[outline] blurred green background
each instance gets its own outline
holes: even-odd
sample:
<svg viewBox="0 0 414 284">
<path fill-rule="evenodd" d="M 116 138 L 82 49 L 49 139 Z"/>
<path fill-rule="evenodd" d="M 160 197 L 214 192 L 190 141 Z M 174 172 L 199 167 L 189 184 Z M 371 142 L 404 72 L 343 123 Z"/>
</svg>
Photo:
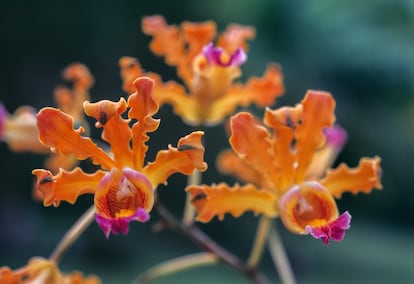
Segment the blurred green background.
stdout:
<svg viewBox="0 0 414 284">
<path fill-rule="evenodd" d="M 185 20 L 194 21 L 215 20 L 220 31 L 232 22 L 256 26 L 258 36 L 250 43 L 249 60 L 243 67 L 243 81 L 253 75 L 261 75 L 268 62 L 277 62 L 282 65 L 287 93 L 275 105 L 293 105 L 301 100 L 307 89 L 330 90 L 337 102 L 337 121 L 348 130 L 349 140 L 338 160 L 354 167 L 361 156 L 380 155 L 382 159 L 384 189 L 367 195 L 345 195 L 338 203 L 341 212 L 349 210 L 353 216 L 352 225 L 344 241 L 325 247 L 321 241 L 289 233 L 277 222 L 295 273 L 299 283 L 414 283 L 414 161 L 414 1 L 407 0 L 357 1 L 334 0 L 298 1 L 253 0 L 169 1 L 3 1 L 0 10 L 0 60 L 1 64 L 0 99 L 11 113 L 20 105 L 31 105 L 37 108 L 53 105 L 53 88 L 61 82 L 61 70 L 74 60 L 85 63 L 95 76 L 96 83 L 91 92 L 92 100 L 107 99 L 116 100 L 123 95 L 117 62 L 124 55 L 138 57 L 144 69 L 162 74 L 164 79 L 176 79 L 174 69 L 166 66 L 162 59 L 155 57 L 148 49 L 149 37 L 142 34 L 140 23 L 143 15 L 162 14 L 170 24 L 178 24 Z M 0 266 L 21 267 L 33 256 L 48 256 L 67 229 L 91 203 L 91 197 L 83 196 L 75 206 L 63 204 L 58 208 L 45 208 L 31 199 L 32 180 L 31 169 L 42 167 L 44 158 L 30 153 L 12 154 L 5 143 L 0 143 L 0 158 Z M 105 283 L 129 283 L 140 273 L 158 262 L 199 250 L 192 243 L 171 232 L 153 233 L 151 227 L 158 219 L 155 213 L 148 224 L 132 223 L 128 236 L 111 236 L 108 241 L 94 223 L 63 259 L 60 267 L 65 271 L 76 269 L 99 275 Z M 242 258 L 248 256 L 257 220 L 251 213 L 238 218 L 227 217 L 224 222 L 215 221 L 202 227 L 209 235 Z M 215 266 L 189 271 L 158 280 L 154 283 L 248 283 L 228 267 Z M 157 115 L 162 120 L 160 129 L 151 136 L 149 159 L 158 151 L 192 130 L 172 113 L 170 106 L 164 106 Z M 235 180 L 219 175 L 214 167 L 216 154 L 228 145 L 223 127 L 217 126 L 206 130 L 206 159 L 210 168 L 203 176 L 203 183 Z M 170 178 L 168 188 L 160 190 L 160 198 L 175 214 L 180 214 L 184 203 L 185 177 L 177 175 Z M 267 253 L 260 264 L 268 276 L 279 282 Z"/>
</svg>

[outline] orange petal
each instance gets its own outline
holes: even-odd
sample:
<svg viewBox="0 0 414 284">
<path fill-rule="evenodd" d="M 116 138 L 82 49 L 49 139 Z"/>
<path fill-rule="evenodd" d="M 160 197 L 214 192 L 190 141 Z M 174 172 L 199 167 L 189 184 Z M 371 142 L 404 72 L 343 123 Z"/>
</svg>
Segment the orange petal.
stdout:
<svg viewBox="0 0 414 284">
<path fill-rule="evenodd" d="M 338 212 L 336 203 L 329 191 L 317 182 L 306 182 L 302 184 L 294 186 L 285 193 L 280 200 L 279 205 L 280 216 L 283 223 L 287 229 L 294 233 L 304 233 L 307 226 L 318 227 L 325 225 L 334 220 L 338 217 Z"/>
<path fill-rule="evenodd" d="M 200 171 L 204 171 L 207 169 L 207 165 L 204 161 L 204 148 L 201 143 L 201 139 L 204 134 L 202 131 L 196 131 L 180 139 L 176 148 L 169 146 L 168 150 L 159 151 L 154 162 L 148 164 L 144 169 L 144 173 L 152 183 L 154 189 L 160 184 L 166 184 L 168 177 L 177 172 L 187 175 L 190 175 L 196 168 Z"/>
<path fill-rule="evenodd" d="M 217 167 L 220 172 L 224 174 L 231 175 L 237 178 L 237 180 L 241 181 L 245 183 L 251 183 L 261 188 L 274 188 L 271 180 L 264 178 L 262 174 L 249 165 L 237 155 L 234 151 L 230 150 L 225 150 L 220 153 L 217 159 Z"/>
<path fill-rule="evenodd" d="M 132 151 L 130 147 L 130 143 L 132 136 L 131 130 L 128 124 L 129 120 L 123 119 L 121 115 L 126 111 L 127 105 L 124 99 L 122 97 L 118 102 L 114 102 L 107 100 L 103 100 L 96 103 L 84 102 L 84 108 L 87 115 L 96 119 L 96 127 L 101 127 L 104 129 L 102 133 L 102 138 L 110 144 L 112 153 L 113 153 L 115 162 L 119 168 L 125 167 L 133 167 L 133 162 Z"/>
<path fill-rule="evenodd" d="M 133 83 L 137 77 L 143 76 L 143 71 L 141 68 L 139 61 L 135 58 L 127 56 L 126 56 L 119 58 L 118 64 L 120 68 L 120 75 L 123 82 L 122 88 L 128 95 L 133 93 L 136 89 Z"/>
<path fill-rule="evenodd" d="M 217 45 L 221 47 L 227 51 L 227 52 L 232 53 L 238 49 L 236 48 L 242 47 L 247 52 L 248 48 L 246 41 L 254 38 L 256 32 L 253 26 L 246 26 L 235 24 L 230 24 L 226 29 L 220 36 L 218 39 Z"/>
<path fill-rule="evenodd" d="M 265 178 L 272 172 L 272 162 L 273 156 L 269 133 L 266 128 L 256 123 L 253 116 L 250 113 L 242 112 L 233 116 L 230 121 L 232 134 L 229 140 L 234 151 L 244 160 L 257 171 L 263 174 Z"/>
<path fill-rule="evenodd" d="M 197 220 L 203 222 L 209 222 L 215 215 L 222 221 L 226 213 L 231 213 L 234 217 L 238 217 L 247 211 L 252 211 L 256 214 L 263 214 L 270 217 L 277 216 L 276 196 L 269 191 L 259 190 L 251 184 L 243 186 L 236 185 L 232 187 L 224 183 L 220 183 L 222 184 L 209 186 L 204 185 L 200 186 L 190 186 L 185 189 L 191 194 L 192 202 L 198 213 Z"/>
<path fill-rule="evenodd" d="M 275 99 L 279 97 L 283 94 L 284 90 L 283 77 L 279 66 L 275 64 L 270 64 L 264 74 L 261 78 L 257 77 L 253 77 L 248 80 L 245 85 L 238 84 L 233 86 L 228 92 L 225 96 L 236 96 L 240 98 L 240 105 L 245 107 L 253 103 L 261 107 L 269 106 L 275 103 Z"/>
<path fill-rule="evenodd" d="M 274 110 L 266 109 L 264 120 L 265 125 L 273 128 L 272 147 L 273 147 L 274 155 L 273 164 L 276 170 L 271 176 L 275 181 L 275 189 L 281 193 L 289 188 L 292 184 L 295 170 L 295 154 L 292 148 L 292 146 L 294 139 L 294 130 L 299 124 L 302 118 L 302 105 L 298 105 L 295 107 L 284 107 Z"/>
<path fill-rule="evenodd" d="M 148 147 L 145 143 L 150 139 L 147 133 L 155 131 L 159 125 L 159 120 L 152 117 L 158 110 L 158 104 L 153 100 L 151 92 L 152 92 L 154 81 L 147 77 L 139 77 L 134 82 L 137 91 L 129 97 L 128 102 L 130 109 L 128 114 L 129 118 L 138 120 L 133 126 L 132 130 L 133 134 L 132 143 L 134 167 L 133 168 L 141 171 L 143 166 L 145 155 Z"/>
<path fill-rule="evenodd" d="M 334 110 L 335 106 L 335 101 L 329 93 L 317 91 L 308 91 L 302 103 L 303 109 L 302 118 L 302 122 L 296 129 L 295 134 L 296 142 L 295 146 L 296 152 L 296 165 L 297 167 L 295 173 L 296 177 L 295 184 L 301 183 L 304 179 L 309 166 L 316 150 L 320 148 L 325 141 L 325 136 L 322 130 L 326 127 L 332 126 L 335 120 Z"/>
<path fill-rule="evenodd" d="M 40 191 L 43 195 L 44 200 L 43 201 L 44 206 L 54 205 L 55 207 L 59 206 L 61 201 L 66 201 L 72 204 L 75 202 L 79 195 L 90 193 L 94 193 L 98 184 L 106 172 L 101 171 L 91 174 L 84 173 L 79 167 L 69 172 L 61 169 L 57 175 L 53 176 L 51 172 L 43 169 L 36 169 L 31 172 L 37 177 L 36 185 L 36 189 Z"/>
<path fill-rule="evenodd" d="M 341 164 L 338 168 L 328 171 L 327 175 L 321 182 L 331 193 L 334 197 L 339 198 L 345 192 L 349 192 L 356 194 L 360 192 L 369 193 L 375 188 L 378 189 L 382 189 L 381 179 L 382 171 L 380 165 L 381 160 L 378 156 L 374 158 L 362 158 L 359 163 L 358 167 L 354 168 L 348 168 L 345 164 Z"/>
<path fill-rule="evenodd" d="M 76 154 L 77 158 L 82 160 L 91 157 L 94 163 L 100 165 L 105 169 L 109 169 L 115 166 L 114 162 L 104 151 L 91 141 L 91 139 L 86 137 L 82 137 L 81 134 L 85 130 L 81 127 L 77 130 L 73 130 L 73 119 L 68 115 L 57 109 L 51 108 L 44 108 L 37 114 L 37 123 L 39 130 L 39 138 L 42 143 L 49 147 L 56 149 L 65 155 L 70 154 Z"/>
</svg>

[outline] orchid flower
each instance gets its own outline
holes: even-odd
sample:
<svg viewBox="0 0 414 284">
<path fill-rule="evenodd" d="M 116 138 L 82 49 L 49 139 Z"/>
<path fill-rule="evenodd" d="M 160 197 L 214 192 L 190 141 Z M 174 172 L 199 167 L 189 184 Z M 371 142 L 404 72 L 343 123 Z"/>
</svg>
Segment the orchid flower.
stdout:
<svg viewBox="0 0 414 284">
<path fill-rule="evenodd" d="M 144 75 L 153 78 L 156 82 L 154 90 L 154 99 L 160 104 L 170 104 L 177 115 L 181 116 L 184 121 L 192 125 L 214 125 L 223 121 L 225 117 L 232 114 L 239 106 L 246 107 L 253 103 L 261 107 L 273 104 L 276 98 L 282 95 L 284 90 L 280 68 L 275 64 L 269 65 L 262 78 L 251 78 L 244 84 L 233 82 L 242 75 L 240 67 L 247 59 L 247 47 L 246 40 L 251 39 L 255 36 L 255 31 L 252 27 L 232 24 L 218 38 L 216 44 L 212 43 L 216 36 L 216 26 L 214 22 L 210 21 L 200 23 L 184 22 L 180 26 L 168 25 L 162 16 L 155 15 L 144 18 L 142 22 L 143 32 L 153 37 L 150 47 L 154 54 L 164 57 L 167 64 L 176 67 L 178 77 L 182 80 L 183 85 L 173 81 L 163 82 L 158 74 L 143 71 L 137 59 L 130 57 L 122 57 L 119 62 L 124 91 L 130 94 L 134 78 Z"/>
<path fill-rule="evenodd" d="M 262 125 L 250 113 L 242 112 L 233 116 L 230 121 L 231 136 L 229 140 L 235 154 L 228 152 L 223 153 L 218 160 L 219 168 L 222 172 L 234 174 L 247 184 L 243 186 L 237 184 L 232 187 L 224 183 L 210 185 L 190 186 L 185 189 L 192 194 L 192 202 L 198 212 L 197 221 L 208 222 L 215 216 L 222 220 L 228 212 L 237 218 L 247 210 L 273 218 L 279 216 L 287 229 L 296 234 L 310 234 L 316 238 L 321 238 L 325 244 L 329 244 L 330 240 L 341 241 L 350 225 L 351 215 L 347 212 L 339 215 L 335 199 L 341 197 L 343 193 L 348 192 L 355 194 L 361 192 L 370 193 L 373 188 L 381 189 L 381 170 L 379 157 L 361 159 L 357 168 L 350 168 L 343 164 L 334 169 L 327 169 L 347 138 L 345 132 L 337 126 L 333 126 L 335 101 L 329 93 L 309 90 L 302 102 L 294 107 L 284 107 L 274 110 L 266 109 Z"/>
<path fill-rule="evenodd" d="M 155 190 L 159 184 L 166 184 L 168 177 L 175 173 L 190 175 L 196 169 L 200 171 L 206 170 L 207 166 L 203 160 L 204 148 L 201 143 L 203 131 L 196 131 L 180 139 L 177 147 L 169 146 L 168 150 L 159 151 L 154 161 L 145 165 L 144 160 L 148 147 L 146 143 L 149 139 L 148 133 L 156 131 L 159 125 L 159 120 L 152 117 L 158 112 L 158 104 L 152 99 L 152 91 L 154 83 L 150 78 L 142 77 L 133 82 L 137 91 L 129 97 L 127 102 L 123 97 L 117 102 L 105 100 L 94 103 L 86 101 L 83 105 L 85 113 L 97 121 L 95 126 L 103 129 L 102 139 L 110 144 L 110 154 L 106 153 L 103 149 L 97 146 L 90 138 L 82 136 L 84 130 L 81 126 L 75 130 L 72 117 L 55 108 L 43 108 L 36 117 L 40 134 L 39 138 L 42 143 L 65 155 L 74 154 L 80 160 L 91 158 L 94 164 L 100 165 L 101 169 L 93 173 L 85 173 L 78 167 L 71 171 L 60 170 L 54 177 L 50 171 L 42 169 L 37 169 L 32 172 L 37 178 L 36 187 L 43 193 L 45 206 L 58 206 L 62 200 L 73 204 L 80 194 L 93 194 L 96 211 L 96 221 L 107 237 L 111 232 L 115 234 L 128 232 L 129 222 L 134 220 L 144 222 L 149 219 L 149 213 L 153 207 Z M 128 120 L 121 117 L 128 107 Z"/>
<path fill-rule="evenodd" d="M 69 274 L 63 273 L 57 267 L 55 262 L 38 257 L 33 257 L 26 266 L 15 270 L 13 270 L 8 267 L 0 267 L 0 283 L 5 284 L 14 284 L 18 283 L 23 284 L 39 283 L 56 284 L 68 283 L 69 284 L 100 284 L 101 282 L 99 278 L 95 276 L 84 277 L 81 272 L 76 271 Z"/>
</svg>

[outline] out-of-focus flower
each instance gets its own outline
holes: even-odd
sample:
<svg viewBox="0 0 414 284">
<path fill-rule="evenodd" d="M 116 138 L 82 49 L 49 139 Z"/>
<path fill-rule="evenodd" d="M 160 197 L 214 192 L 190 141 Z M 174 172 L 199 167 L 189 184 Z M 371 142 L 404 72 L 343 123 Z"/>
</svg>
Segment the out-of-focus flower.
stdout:
<svg viewBox="0 0 414 284">
<path fill-rule="evenodd" d="M 215 215 L 222 219 L 227 212 L 237 217 L 247 211 L 251 211 L 271 217 L 280 217 L 287 229 L 294 233 L 303 234 L 310 234 L 316 238 L 321 238 L 326 245 L 331 239 L 338 241 L 343 239 L 345 230 L 349 228 L 351 216 L 347 211 L 340 216 L 334 198 L 340 198 L 344 192 L 351 192 L 355 194 L 361 192 L 369 193 L 374 188 L 382 189 L 381 180 L 380 158 L 362 158 L 357 168 L 349 168 L 342 163 L 337 169 L 328 169 L 345 141 L 346 135 L 343 129 L 333 125 L 335 118 L 334 113 L 335 101 L 329 93 L 314 91 L 309 91 L 302 102 L 294 107 L 283 107 L 276 110 L 266 109 L 262 126 L 250 113 L 242 112 L 232 117 L 230 123 L 231 132 L 230 143 L 235 153 L 225 151 L 218 160 L 219 169 L 223 172 L 235 175 L 248 184 L 241 186 L 237 185 L 232 187 L 224 183 L 210 186 L 188 186 L 187 191 L 191 193 L 193 204 L 197 208 L 199 221 L 209 222 Z M 271 128 L 272 132 L 264 126 Z"/>
<path fill-rule="evenodd" d="M 124 57 L 119 60 L 123 82 L 123 88 L 127 93 L 131 93 L 132 81 L 138 76 L 149 76 L 155 80 L 154 99 L 161 104 L 171 104 L 176 114 L 180 115 L 185 122 L 194 125 L 210 125 L 222 122 L 225 117 L 232 114 L 239 106 L 246 107 L 253 103 L 262 107 L 272 105 L 276 98 L 282 95 L 284 90 L 280 68 L 275 64 L 270 64 L 262 78 L 250 78 L 246 84 L 237 83 L 233 82 L 242 75 L 240 67 L 246 60 L 247 40 L 254 38 L 255 32 L 253 27 L 231 24 L 217 39 L 217 43 L 213 43 L 216 37 L 216 26 L 214 22 L 210 21 L 200 23 L 184 22 L 179 26 L 168 25 L 162 16 L 156 15 L 143 18 L 142 26 L 145 33 L 153 37 L 149 47 L 157 56 L 164 56 L 166 63 L 176 67 L 178 77 L 183 81 L 184 86 L 174 81 L 163 82 L 158 74 L 143 72 L 137 59 L 130 57 Z"/>
<path fill-rule="evenodd" d="M 28 106 L 19 107 L 13 114 L 9 114 L 0 102 L 0 140 L 6 142 L 11 150 L 15 152 L 30 152 L 40 154 L 50 154 L 44 165 L 53 172 L 58 172 L 58 168 L 71 169 L 76 165 L 77 161 L 73 156 L 64 156 L 57 153 L 51 153 L 50 148 L 43 145 L 38 139 L 39 135 L 36 119 L 36 115 L 37 111 L 33 108 Z M 87 67 L 79 63 L 73 63 L 64 69 L 62 77 L 67 82 L 73 84 L 71 89 L 60 86 L 55 89 L 54 95 L 57 106 L 66 113 L 74 117 L 75 125 L 81 125 L 88 130 L 88 125 L 84 117 L 83 112 L 82 105 L 84 101 L 89 99 L 89 90 L 93 84 L 94 80 Z"/>
<path fill-rule="evenodd" d="M 27 265 L 19 269 L 13 270 L 8 267 L 0 267 L 0 283 L 5 284 L 30 284 L 34 283 L 45 284 L 100 284 L 101 282 L 99 278 L 95 276 L 84 277 L 82 273 L 77 271 L 67 274 L 60 271 L 54 262 L 39 257 L 35 257 L 30 260 Z"/>
<path fill-rule="evenodd" d="M 103 128 L 102 139 L 110 144 L 110 155 L 93 143 L 91 139 L 80 135 L 85 130 L 81 127 L 74 131 L 73 119 L 62 111 L 52 108 L 45 108 L 40 111 L 37 118 L 41 142 L 47 146 L 52 147 L 63 154 L 74 154 L 79 159 L 91 158 L 94 163 L 101 166 L 101 170 L 89 175 L 78 168 L 69 172 L 61 170 L 54 177 L 50 171 L 37 169 L 32 172 L 37 178 L 37 188 L 43 193 L 45 206 L 58 206 L 62 200 L 73 204 L 80 194 L 93 194 L 96 211 L 96 221 L 108 238 L 110 232 L 127 234 L 129 222 L 133 220 L 144 222 L 149 219 L 149 215 L 154 203 L 154 191 L 159 184 L 166 183 L 167 178 L 174 173 L 180 173 L 189 175 L 196 169 L 202 171 L 206 170 L 207 166 L 203 160 L 204 148 L 200 142 L 204 132 L 198 131 L 194 132 L 180 139 L 177 147 L 169 146 L 168 150 L 159 151 L 154 161 L 144 165 L 144 159 L 148 147 L 146 143 L 149 139 L 148 133 L 156 131 L 160 121 L 152 117 L 158 110 L 158 105 L 151 96 L 154 82 L 150 78 L 142 77 L 135 80 L 136 92 L 128 97 L 128 103 L 122 98 L 117 102 L 105 100 L 96 103 L 84 102 L 84 110 L 87 115 L 96 119 L 96 127 Z M 121 117 L 128 107 L 128 120 Z"/>
</svg>

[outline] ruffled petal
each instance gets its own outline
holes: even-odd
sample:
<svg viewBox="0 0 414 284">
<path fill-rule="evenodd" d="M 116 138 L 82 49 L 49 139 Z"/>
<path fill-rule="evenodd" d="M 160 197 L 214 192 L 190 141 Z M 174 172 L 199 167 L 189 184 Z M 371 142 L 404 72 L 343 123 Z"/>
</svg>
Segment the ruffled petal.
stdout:
<svg viewBox="0 0 414 284">
<path fill-rule="evenodd" d="M 247 26 L 236 24 L 230 24 L 222 34 L 218 37 L 217 45 L 221 47 L 228 52 L 231 53 L 235 52 L 237 49 L 241 48 L 244 50 L 248 50 L 247 40 L 252 40 L 255 36 L 256 32 L 253 26 Z"/>
<path fill-rule="evenodd" d="M 300 185 L 296 185 L 290 188 L 281 198 L 279 202 L 279 208 L 281 219 L 286 228 L 290 231 L 298 234 L 303 233 L 308 225 L 312 227 L 320 227 L 325 225 L 334 220 L 338 217 L 338 210 L 335 201 L 329 191 L 317 182 L 312 182 L 308 181 Z"/>
<path fill-rule="evenodd" d="M 189 175 L 196 169 L 200 171 L 204 171 L 207 169 L 207 165 L 204 161 L 204 148 L 201 143 L 201 139 L 204 134 L 202 131 L 196 131 L 180 139 L 176 148 L 170 145 L 168 150 L 159 151 L 154 162 L 148 164 L 143 171 L 151 182 L 155 189 L 160 184 L 166 184 L 168 177 L 175 173 L 181 173 L 187 175 Z"/>
<path fill-rule="evenodd" d="M 97 122 L 96 122 L 95 126 L 99 128 L 103 127 L 102 138 L 110 144 L 110 150 L 118 167 L 133 167 L 133 158 L 130 143 L 132 137 L 132 133 L 129 124 L 129 120 L 123 119 L 121 115 L 126 111 L 127 105 L 124 99 L 122 97 L 118 102 L 114 102 L 107 100 L 103 100 L 95 103 L 91 103 L 87 101 L 84 104 L 85 113 L 89 116 L 95 118 Z"/>
<path fill-rule="evenodd" d="M 122 88 L 124 92 L 125 92 L 129 95 L 135 92 L 137 90 L 136 89 L 133 83 L 138 77 L 143 76 L 143 70 L 142 70 L 139 62 L 138 59 L 132 57 L 126 56 L 124 56 L 119 59 L 118 64 L 120 68 L 120 75 L 123 82 Z"/>
<path fill-rule="evenodd" d="M 240 98 L 240 105 L 245 107 L 253 103 L 254 103 L 260 107 L 264 107 L 273 105 L 278 97 L 282 96 L 284 92 L 284 88 L 283 77 L 281 70 L 279 66 L 275 64 L 270 64 L 267 68 L 265 72 L 262 77 L 252 77 L 244 84 L 236 84 L 231 87 L 225 96 L 236 96 Z"/>
<path fill-rule="evenodd" d="M 217 167 L 220 173 L 234 176 L 236 179 L 245 183 L 251 183 L 255 185 L 260 188 L 275 188 L 270 179 L 263 178 L 263 174 L 259 172 L 249 165 L 243 160 L 233 151 L 229 150 L 225 150 L 220 153 L 217 159 Z"/>
<path fill-rule="evenodd" d="M 370 193 L 374 188 L 378 189 L 382 189 L 381 179 L 382 171 L 380 164 L 381 160 L 378 156 L 374 158 L 362 158 L 359 163 L 358 167 L 354 168 L 350 168 L 344 164 L 341 164 L 338 168 L 328 171 L 327 175 L 321 182 L 331 193 L 334 197 L 339 198 L 345 192 L 349 192 L 356 194 L 361 192 Z"/>
<path fill-rule="evenodd" d="M 272 170 L 272 160 L 273 156 L 270 139 L 270 136 L 266 128 L 256 123 L 253 116 L 249 113 L 245 112 L 241 112 L 233 116 L 230 121 L 231 129 L 231 136 L 229 140 L 233 149 L 237 154 L 257 171 L 263 174 L 264 178 L 266 178 Z"/>
<path fill-rule="evenodd" d="M 295 154 L 292 146 L 294 142 L 294 130 L 299 124 L 302 118 L 302 105 L 298 105 L 295 107 L 284 107 L 274 110 L 266 109 L 264 119 L 265 124 L 273 129 L 273 135 L 271 141 L 274 154 L 273 163 L 275 170 L 271 175 L 271 176 L 274 181 L 276 191 L 282 193 L 292 185 L 295 169 Z"/>
<path fill-rule="evenodd" d="M 83 160 L 89 157 L 91 157 L 94 163 L 101 165 L 102 168 L 109 169 L 115 166 L 114 162 L 104 151 L 91 141 L 91 139 L 86 137 L 82 137 L 81 134 L 84 130 L 81 126 L 78 130 L 73 130 L 73 119 L 68 115 L 57 109 L 47 107 L 42 109 L 37 116 L 37 123 L 40 134 L 39 137 L 40 141 L 47 146 L 56 149 L 65 155 L 70 154 L 76 154 L 77 158 Z"/>
<path fill-rule="evenodd" d="M 152 99 L 151 93 L 154 85 L 154 81 L 147 77 L 139 77 L 134 82 L 137 92 L 129 96 L 128 103 L 130 109 L 128 113 L 129 118 L 138 120 L 132 127 L 133 136 L 132 141 L 134 168 L 140 171 L 142 170 L 145 156 L 148 147 L 145 143 L 150 139 L 147 133 L 155 131 L 159 125 L 159 120 L 153 118 L 153 115 L 157 113 L 158 109 L 158 104 Z"/>
<path fill-rule="evenodd" d="M 325 136 L 323 132 L 323 128 L 332 126 L 335 120 L 334 110 L 335 106 L 335 101 L 329 93 L 317 91 L 308 91 L 304 99 L 301 103 L 303 107 L 302 119 L 301 123 L 296 129 L 295 134 L 296 142 L 295 146 L 296 152 L 296 169 L 295 173 L 296 179 L 294 183 L 301 183 L 305 178 L 306 171 L 307 171 L 316 150 L 322 147 L 325 141 Z"/>
<path fill-rule="evenodd" d="M 185 189 L 191 194 L 192 202 L 198 213 L 197 220 L 201 222 L 210 222 L 216 215 L 221 220 L 223 220 L 226 213 L 229 213 L 235 217 L 240 217 L 245 211 L 252 211 L 256 214 L 263 214 L 270 217 L 277 216 L 276 196 L 269 191 L 263 190 L 259 190 L 251 184 L 243 186 L 236 185 L 232 187 L 222 182 L 221 184 L 209 186 L 204 185 L 200 186 L 190 186 Z"/>
<path fill-rule="evenodd" d="M 31 172 L 37 177 L 36 185 L 36 189 L 42 193 L 44 206 L 48 206 L 52 205 L 58 207 L 61 201 L 65 201 L 72 204 L 75 203 L 79 195 L 90 193 L 95 193 L 97 186 L 105 174 L 103 171 L 98 171 L 93 174 L 84 173 L 79 167 L 69 172 L 61 169 L 57 175 L 53 176 L 51 172 L 43 169 L 36 169 Z"/>
<path fill-rule="evenodd" d="M 345 230 L 350 229 L 351 215 L 347 211 L 342 214 L 335 220 L 325 225 L 318 227 L 312 227 L 308 225 L 305 230 L 304 234 L 310 233 L 314 238 L 319 239 L 321 238 L 325 245 L 329 245 L 330 240 L 339 241 L 343 241 L 345 234 Z"/>
</svg>

